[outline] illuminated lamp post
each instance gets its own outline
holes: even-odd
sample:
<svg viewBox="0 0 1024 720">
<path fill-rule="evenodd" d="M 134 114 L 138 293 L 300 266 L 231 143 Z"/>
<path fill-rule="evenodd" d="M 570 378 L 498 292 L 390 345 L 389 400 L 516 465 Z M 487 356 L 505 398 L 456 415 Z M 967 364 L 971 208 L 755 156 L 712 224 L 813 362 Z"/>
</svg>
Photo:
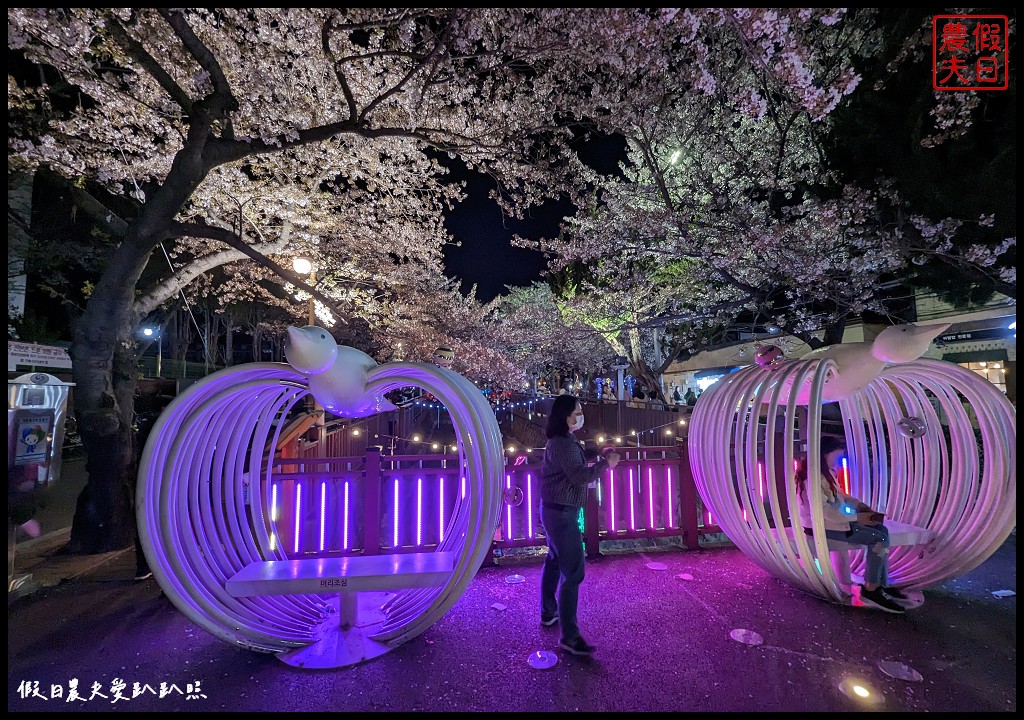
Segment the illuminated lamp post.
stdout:
<svg viewBox="0 0 1024 720">
<path fill-rule="evenodd" d="M 310 286 L 315 286 L 316 280 L 316 274 L 311 259 L 301 256 L 293 258 L 293 268 L 299 275 L 308 275 L 308 282 Z M 308 325 L 316 325 L 315 304 L 315 299 L 311 293 L 308 302 Z"/>
<path fill-rule="evenodd" d="M 324 423 L 326 419 L 324 410 L 311 394 L 308 398 L 311 412 L 320 414 L 320 421 L 314 424 L 319 450 L 323 453 L 326 434 Z M 308 284 L 315 287 L 316 279 L 315 269 L 311 260 L 303 256 L 293 257 L 293 270 L 300 275 L 308 275 Z M 316 318 L 315 307 L 316 301 L 311 292 L 308 301 L 307 325 L 311 326 L 316 325 Z"/>
<path fill-rule="evenodd" d="M 162 376 L 162 333 L 159 327 L 146 326 L 142 330 L 143 337 L 150 340 L 154 338 L 157 340 L 157 351 L 156 368 L 155 373 L 158 378 Z"/>
</svg>

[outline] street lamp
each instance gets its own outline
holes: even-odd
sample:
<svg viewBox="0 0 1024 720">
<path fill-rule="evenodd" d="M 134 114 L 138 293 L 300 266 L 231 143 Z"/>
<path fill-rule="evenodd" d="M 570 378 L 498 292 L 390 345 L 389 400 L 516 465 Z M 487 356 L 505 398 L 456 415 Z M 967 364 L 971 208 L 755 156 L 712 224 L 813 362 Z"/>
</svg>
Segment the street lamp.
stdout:
<svg viewBox="0 0 1024 720">
<path fill-rule="evenodd" d="M 161 378 L 162 368 L 162 334 L 159 327 L 146 326 L 142 330 L 142 334 L 146 339 L 151 339 L 155 336 L 158 344 L 156 366 L 156 376 Z"/>
<path fill-rule="evenodd" d="M 293 268 L 295 272 L 301 275 L 308 275 L 308 282 L 310 286 L 315 286 L 316 280 L 316 274 L 311 259 L 301 256 L 293 258 Z M 315 303 L 315 299 L 311 293 L 308 302 L 308 325 L 316 325 Z"/>
<path fill-rule="evenodd" d="M 313 422 L 316 430 L 318 443 L 318 450 L 323 453 L 326 439 L 325 418 L 324 409 L 311 394 L 308 401 L 311 413 L 319 414 L 319 421 Z M 312 262 L 308 257 L 298 256 L 293 259 L 293 270 L 300 275 L 308 275 L 308 282 L 311 287 L 316 284 L 316 273 Z M 307 325 L 312 326 L 316 325 L 315 299 L 311 293 L 308 300 L 308 318 Z"/>
</svg>

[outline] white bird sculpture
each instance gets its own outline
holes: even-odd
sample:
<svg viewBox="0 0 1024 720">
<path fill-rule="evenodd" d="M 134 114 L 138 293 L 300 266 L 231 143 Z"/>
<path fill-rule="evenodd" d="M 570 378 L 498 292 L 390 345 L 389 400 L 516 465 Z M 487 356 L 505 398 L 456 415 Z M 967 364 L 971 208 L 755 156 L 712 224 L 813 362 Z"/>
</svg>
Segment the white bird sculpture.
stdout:
<svg viewBox="0 0 1024 720">
<path fill-rule="evenodd" d="M 373 358 L 358 349 L 348 346 L 338 345 L 328 331 L 316 326 L 311 325 L 301 328 L 289 327 L 285 356 L 291 366 L 308 377 L 310 392 L 321 406 L 335 415 L 348 418 L 361 418 L 397 409 L 388 399 L 368 395 L 366 391 L 367 373 L 377 365 Z"/>
<path fill-rule="evenodd" d="M 834 373 L 826 379 L 822 394 L 822 403 L 834 402 L 853 395 L 874 379 L 887 365 L 907 363 L 920 358 L 927 350 L 932 340 L 949 327 L 950 323 L 919 326 L 911 324 L 890 326 L 884 329 L 871 341 L 838 344 L 824 347 L 809 352 L 800 359 L 833 359 L 837 366 Z M 809 383 L 798 392 L 797 404 L 808 404 L 810 390 Z"/>
</svg>

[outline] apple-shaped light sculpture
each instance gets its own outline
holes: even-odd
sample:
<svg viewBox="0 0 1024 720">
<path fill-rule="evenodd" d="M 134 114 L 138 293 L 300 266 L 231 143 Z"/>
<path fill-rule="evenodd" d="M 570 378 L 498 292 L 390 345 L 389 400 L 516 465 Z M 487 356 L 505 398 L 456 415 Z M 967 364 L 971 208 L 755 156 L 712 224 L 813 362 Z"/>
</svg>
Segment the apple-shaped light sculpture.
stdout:
<svg viewBox="0 0 1024 720">
<path fill-rule="evenodd" d="M 137 487 L 136 511 L 141 544 L 154 576 L 171 602 L 195 623 L 222 640 L 255 650 L 286 655 L 325 641 L 349 644 L 351 652 L 339 655 L 335 666 L 371 659 L 424 632 L 458 601 L 487 555 L 501 514 L 503 451 L 500 431 L 491 407 L 478 388 L 465 377 L 431 363 L 396 362 L 379 365 L 357 349 L 337 346 L 325 330 L 311 326 L 289 330 L 288 363 L 252 363 L 222 370 L 188 387 L 168 406 L 155 425 L 142 454 Z M 421 388 L 437 397 L 449 410 L 458 441 L 461 473 L 465 476 L 465 491 L 457 497 L 435 552 L 455 553 L 454 567 L 443 586 L 399 588 L 374 614 L 374 622 L 346 630 L 345 638 L 324 638 L 338 632 L 336 594 L 285 594 L 236 597 L 226 590 L 226 581 L 251 563 L 293 559 L 296 554 L 275 539 L 277 522 L 269 495 L 275 467 L 275 452 L 287 418 L 311 391 L 319 404 L 342 417 L 365 417 L 394 407 L 383 396 L 392 389 L 409 386 Z"/>
<path fill-rule="evenodd" d="M 1016 427 L 1014 407 L 996 387 L 977 374 L 950 362 L 920 359 L 931 337 L 922 346 L 920 328 L 897 326 L 878 342 L 849 344 L 766 367 L 752 366 L 724 377 L 700 396 L 690 422 L 689 459 L 700 497 L 713 520 L 742 551 L 767 571 L 803 590 L 837 602 L 849 602 L 849 589 L 839 582 L 824 536 L 819 487 L 810 482 L 812 518 L 800 518 L 793 462 L 806 450 L 810 467 L 819 467 L 824 402 L 838 402 L 847 452 L 849 492 L 896 521 L 927 530 L 928 542 L 890 548 L 889 583 L 918 590 L 966 573 L 990 557 L 1015 528 Z M 904 337 L 920 346 L 910 356 L 892 351 Z M 863 570 L 864 553 L 856 551 L 853 570 Z M 806 524 L 813 528 L 813 537 L 799 530 Z M 845 370 L 857 375 L 856 379 L 842 377 Z M 875 363 L 872 373 L 864 373 L 869 363 Z"/>
</svg>

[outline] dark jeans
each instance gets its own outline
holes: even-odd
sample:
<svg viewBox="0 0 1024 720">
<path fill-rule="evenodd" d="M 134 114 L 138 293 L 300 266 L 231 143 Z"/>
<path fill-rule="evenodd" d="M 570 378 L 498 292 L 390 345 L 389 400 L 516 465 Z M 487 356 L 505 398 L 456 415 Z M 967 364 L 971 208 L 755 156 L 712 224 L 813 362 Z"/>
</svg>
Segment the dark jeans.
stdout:
<svg viewBox="0 0 1024 720">
<path fill-rule="evenodd" d="M 551 617 L 558 613 L 562 640 L 572 641 L 580 636 L 577 620 L 578 592 L 585 573 L 585 559 L 582 536 L 578 523 L 579 508 L 568 506 L 548 507 L 541 504 L 541 519 L 546 536 L 548 553 L 544 563 L 541 580 L 541 617 Z M 556 589 L 558 594 L 556 603 Z"/>
<path fill-rule="evenodd" d="M 827 537 L 851 544 L 866 545 L 866 566 L 864 576 L 865 584 L 878 585 L 884 587 L 888 585 L 888 555 L 890 544 L 888 529 L 884 525 L 870 526 L 852 522 L 849 533 L 840 531 L 826 530 Z"/>
</svg>

